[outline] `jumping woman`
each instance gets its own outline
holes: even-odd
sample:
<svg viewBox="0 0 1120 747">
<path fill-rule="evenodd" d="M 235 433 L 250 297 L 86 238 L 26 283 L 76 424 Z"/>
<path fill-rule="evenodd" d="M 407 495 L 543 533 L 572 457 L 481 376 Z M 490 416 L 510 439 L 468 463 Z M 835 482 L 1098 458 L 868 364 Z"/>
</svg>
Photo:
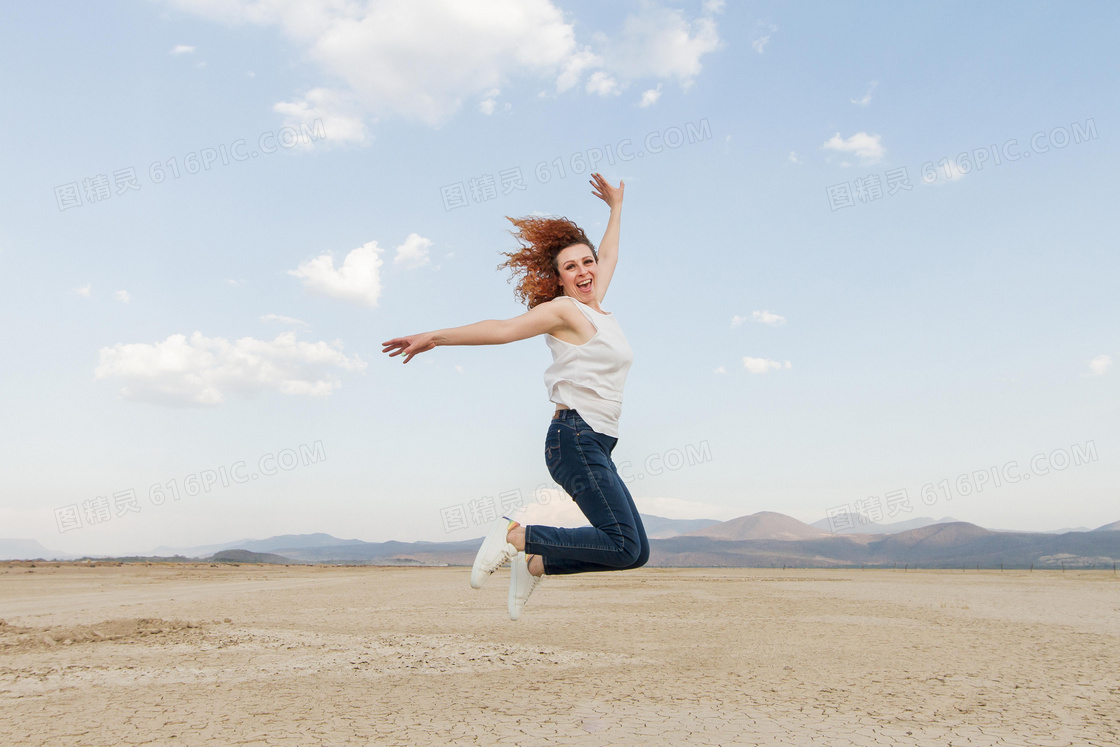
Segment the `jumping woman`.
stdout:
<svg viewBox="0 0 1120 747">
<path fill-rule="evenodd" d="M 508 267 L 518 280 L 516 295 L 530 310 L 508 320 L 487 320 L 464 326 L 396 338 L 383 343 L 385 353 L 404 356 L 404 362 L 437 346 L 504 344 L 544 334 L 554 360 L 543 375 L 550 399 L 557 407 L 545 438 L 545 462 L 552 477 L 575 501 L 592 526 L 573 529 L 521 524 L 503 515 L 489 530 L 474 561 L 470 585 L 477 590 L 498 567 L 511 560 L 508 608 L 511 620 L 518 620 L 526 602 L 542 576 L 632 569 L 647 563 L 650 546 L 636 506 L 610 457 L 617 443 L 623 388 L 634 355 L 613 313 L 602 311 L 601 305 L 617 264 L 624 182 L 615 189 L 598 173 L 592 175 L 593 193 L 610 207 L 610 218 L 598 252 L 580 227 L 565 218 L 510 218 L 522 247 L 498 268 Z"/>
</svg>

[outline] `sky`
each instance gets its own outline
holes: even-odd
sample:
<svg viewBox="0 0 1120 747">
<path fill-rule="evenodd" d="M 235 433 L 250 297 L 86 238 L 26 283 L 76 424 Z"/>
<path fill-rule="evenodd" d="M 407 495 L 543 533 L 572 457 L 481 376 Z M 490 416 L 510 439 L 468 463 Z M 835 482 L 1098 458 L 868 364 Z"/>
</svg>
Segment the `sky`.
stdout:
<svg viewBox="0 0 1120 747">
<path fill-rule="evenodd" d="M 952 517 L 996 529 L 1037 530 L 1097 526 L 1120 519 L 1120 324 L 1117 189 L 1120 6 L 1113 3 L 793 3 L 693 1 L 443 0 L 122 0 L 102 3 L 4 3 L 0 9 L 0 93 L 4 101 L 0 219 L 0 537 L 32 539 L 59 553 L 124 554 L 313 531 L 370 541 L 452 541 L 482 536 L 491 517 L 510 510 L 525 523 L 582 524 L 573 502 L 548 478 L 543 444 L 552 410 L 542 379 L 552 356 L 540 337 L 500 346 L 439 347 L 404 364 L 381 353 L 392 337 L 524 314 L 501 262 L 517 247 L 506 216 L 566 215 L 599 242 L 610 211 L 591 193 L 590 172 L 625 185 L 619 263 L 602 308 L 615 314 L 634 351 L 613 458 L 643 514 L 721 520 L 771 510 L 808 522 Z"/>
</svg>

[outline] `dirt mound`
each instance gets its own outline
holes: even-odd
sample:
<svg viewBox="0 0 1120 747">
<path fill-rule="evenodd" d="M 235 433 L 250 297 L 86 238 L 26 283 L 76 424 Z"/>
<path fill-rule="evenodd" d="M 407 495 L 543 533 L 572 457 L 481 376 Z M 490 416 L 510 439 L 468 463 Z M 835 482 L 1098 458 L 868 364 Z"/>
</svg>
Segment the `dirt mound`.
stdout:
<svg viewBox="0 0 1120 747">
<path fill-rule="evenodd" d="M 58 646 L 119 641 L 186 642 L 196 640 L 202 633 L 203 623 L 190 621 L 174 620 L 169 621 L 157 618 L 126 618 L 108 620 L 90 625 L 60 626 L 47 628 L 14 626 L 0 619 L 0 653 L 6 653 L 53 648 Z"/>
</svg>

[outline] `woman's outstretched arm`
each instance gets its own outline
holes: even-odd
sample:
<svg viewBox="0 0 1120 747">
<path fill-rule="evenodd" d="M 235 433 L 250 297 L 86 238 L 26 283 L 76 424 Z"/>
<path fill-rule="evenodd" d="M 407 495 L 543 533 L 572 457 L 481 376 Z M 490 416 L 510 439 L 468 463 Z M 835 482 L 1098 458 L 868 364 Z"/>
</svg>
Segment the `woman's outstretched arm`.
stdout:
<svg viewBox="0 0 1120 747">
<path fill-rule="evenodd" d="M 610 208 L 610 215 L 607 227 L 599 246 L 597 261 L 598 271 L 596 278 L 597 297 L 601 304 L 617 265 L 619 244 L 621 213 L 624 189 L 624 182 L 620 181 L 618 189 L 613 187 L 598 173 L 594 173 L 591 182 L 595 196 L 605 201 Z"/>
<path fill-rule="evenodd" d="M 552 303 L 542 303 L 520 316 L 504 320 L 486 320 L 463 326 L 416 334 L 392 339 L 383 343 L 383 352 L 392 357 L 404 354 L 404 364 L 420 353 L 428 351 L 437 346 L 460 345 L 481 345 L 504 344 L 546 333 L 551 333 L 569 325 L 562 315 L 565 307 Z"/>
</svg>

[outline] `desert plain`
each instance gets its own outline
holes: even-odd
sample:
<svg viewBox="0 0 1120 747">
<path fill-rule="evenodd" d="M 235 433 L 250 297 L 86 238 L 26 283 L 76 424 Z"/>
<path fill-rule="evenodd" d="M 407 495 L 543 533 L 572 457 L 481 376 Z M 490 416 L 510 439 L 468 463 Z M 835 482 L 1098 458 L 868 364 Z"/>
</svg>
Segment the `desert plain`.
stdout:
<svg viewBox="0 0 1120 747">
<path fill-rule="evenodd" d="M 1109 571 L 839 570 L 644 567 L 633 571 L 544 578 L 516 623 L 505 612 L 509 568 L 500 569 L 480 591 L 469 588 L 469 568 L 72 562 L 0 562 L 0 745 L 560 745 L 939 745 L 1108 746 L 1120 744 L 1120 577 Z"/>
</svg>

